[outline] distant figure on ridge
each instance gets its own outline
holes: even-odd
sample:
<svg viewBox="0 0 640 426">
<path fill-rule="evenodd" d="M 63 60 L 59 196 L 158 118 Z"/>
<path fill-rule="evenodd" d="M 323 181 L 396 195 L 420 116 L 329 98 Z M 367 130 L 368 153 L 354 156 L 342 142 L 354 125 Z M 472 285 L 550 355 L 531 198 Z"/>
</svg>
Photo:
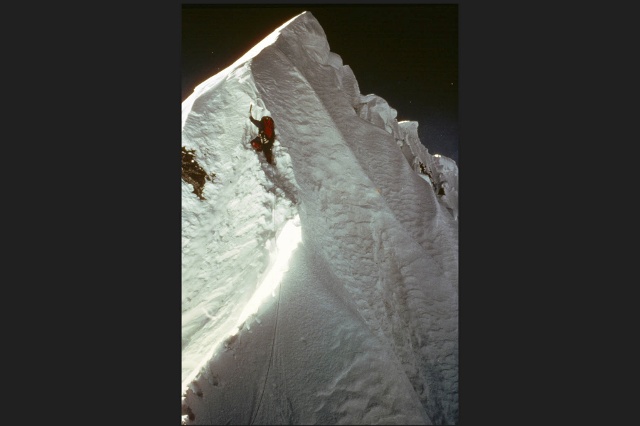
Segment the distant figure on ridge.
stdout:
<svg viewBox="0 0 640 426">
<path fill-rule="evenodd" d="M 272 149 L 275 138 L 275 127 L 273 119 L 269 116 L 265 116 L 259 121 L 253 118 L 251 114 L 252 104 L 250 106 L 250 119 L 254 125 L 258 127 L 259 135 L 250 142 L 254 149 L 259 152 L 264 152 L 266 160 L 270 164 L 274 164 L 273 161 Z"/>
</svg>

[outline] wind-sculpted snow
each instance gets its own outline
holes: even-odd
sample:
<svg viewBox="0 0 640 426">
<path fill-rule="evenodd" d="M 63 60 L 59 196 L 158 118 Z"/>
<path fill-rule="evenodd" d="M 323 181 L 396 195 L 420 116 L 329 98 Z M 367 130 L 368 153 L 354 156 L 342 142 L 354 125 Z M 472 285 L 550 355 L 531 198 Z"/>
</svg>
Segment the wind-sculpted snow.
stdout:
<svg viewBox="0 0 640 426">
<path fill-rule="evenodd" d="M 199 162 L 207 172 L 216 172 L 215 182 L 204 186 L 205 202 L 191 197 L 189 185 L 183 182 L 182 232 L 183 236 L 182 258 L 183 308 L 183 380 L 187 377 L 219 338 L 222 330 L 230 330 L 237 320 L 240 312 L 238 308 L 249 300 L 269 262 L 269 243 L 286 221 L 294 216 L 295 191 L 291 169 L 285 149 L 279 149 L 278 177 L 273 177 L 268 165 L 247 148 L 246 143 L 251 139 L 250 128 L 246 125 L 249 105 L 256 97 L 248 66 L 244 65 L 232 71 L 227 78 L 194 101 L 183 129 L 183 144 L 195 150 Z M 228 105 L 245 105 L 244 111 L 234 110 Z"/>
<path fill-rule="evenodd" d="M 308 11 L 285 24 L 232 66 L 201 85 L 183 105 L 183 146 L 195 150 L 199 164 L 217 178 L 204 186 L 205 201 L 197 198 L 188 184 L 183 182 L 183 385 L 189 387 L 183 406 L 187 424 L 448 424 L 458 422 L 458 288 L 457 166 L 443 157 L 432 157 L 419 142 L 416 125 L 396 122 L 396 111 L 376 95 L 361 96 L 354 74 L 330 48 L 321 26 Z M 287 272 L 269 300 L 230 337 L 242 311 L 277 257 L 275 238 L 289 221 L 299 215 L 303 242 L 294 250 Z M 258 133 L 247 117 L 252 102 L 254 118 L 269 114 L 276 122 L 275 168 L 247 144 Z M 439 196 L 415 167 L 422 161 L 451 195 Z"/>
</svg>

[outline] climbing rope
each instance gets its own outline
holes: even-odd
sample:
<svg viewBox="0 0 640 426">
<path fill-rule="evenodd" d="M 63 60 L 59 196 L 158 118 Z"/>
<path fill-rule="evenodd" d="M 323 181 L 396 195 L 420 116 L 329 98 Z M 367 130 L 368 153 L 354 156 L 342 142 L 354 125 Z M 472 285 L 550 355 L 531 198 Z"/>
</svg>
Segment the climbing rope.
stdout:
<svg viewBox="0 0 640 426">
<path fill-rule="evenodd" d="M 273 336 L 272 341 L 272 346 L 268 366 L 263 385 L 263 387 L 256 410 L 250 423 L 250 425 L 253 425 L 257 416 L 262 403 L 263 398 L 273 358 L 275 347 L 275 343 L 277 332 L 278 321 L 280 301 L 281 296 L 282 288 L 278 288 L 278 297 L 276 311 L 276 316 Z M 275 231 L 275 212 L 276 198 L 277 196 L 274 190 L 274 197 L 272 209 L 272 219 Z M 277 238 L 274 235 L 274 244 Z M 276 245 L 276 257 L 277 255 L 277 243 Z"/>
</svg>

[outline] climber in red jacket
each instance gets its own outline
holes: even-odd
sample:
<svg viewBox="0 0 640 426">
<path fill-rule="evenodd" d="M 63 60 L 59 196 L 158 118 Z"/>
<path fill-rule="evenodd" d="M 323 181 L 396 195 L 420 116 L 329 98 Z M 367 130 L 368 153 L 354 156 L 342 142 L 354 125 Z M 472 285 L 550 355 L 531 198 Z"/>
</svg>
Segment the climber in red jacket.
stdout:
<svg viewBox="0 0 640 426">
<path fill-rule="evenodd" d="M 269 116 L 265 116 L 259 121 L 253 118 L 251 114 L 252 104 L 250 105 L 250 119 L 254 125 L 258 126 L 259 135 L 250 142 L 254 149 L 259 152 L 264 152 L 266 160 L 269 164 L 273 164 L 273 160 L 272 149 L 275 138 L 275 127 L 273 119 Z"/>
</svg>

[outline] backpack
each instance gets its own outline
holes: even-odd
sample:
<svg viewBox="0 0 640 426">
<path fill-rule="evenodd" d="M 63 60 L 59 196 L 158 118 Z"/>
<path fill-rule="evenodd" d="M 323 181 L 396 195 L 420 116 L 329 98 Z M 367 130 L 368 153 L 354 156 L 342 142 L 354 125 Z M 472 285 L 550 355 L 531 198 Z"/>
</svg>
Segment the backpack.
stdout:
<svg viewBox="0 0 640 426">
<path fill-rule="evenodd" d="M 274 122 L 272 118 L 268 116 L 264 116 L 261 120 L 261 121 L 263 125 L 263 130 L 266 136 L 269 140 L 273 140 L 275 136 L 274 127 Z"/>
</svg>

